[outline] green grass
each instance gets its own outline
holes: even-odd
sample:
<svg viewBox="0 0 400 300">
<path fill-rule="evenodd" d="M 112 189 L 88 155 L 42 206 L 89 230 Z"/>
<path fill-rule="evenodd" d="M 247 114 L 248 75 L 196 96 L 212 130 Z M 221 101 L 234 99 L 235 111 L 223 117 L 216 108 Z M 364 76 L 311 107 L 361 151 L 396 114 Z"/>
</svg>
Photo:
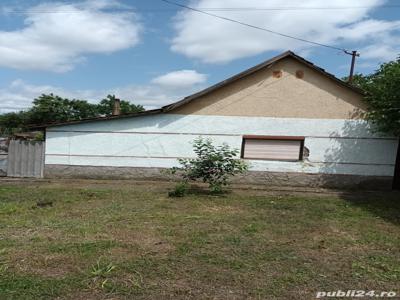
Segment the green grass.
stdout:
<svg viewBox="0 0 400 300">
<path fill-rule="evenodd" d="M 62 181 L 40 182 L 0 183 L 0 299 L 267 299 L 313 299 L 318 291 L 361 289 L 400 292 L 400 198 L 398 193 L 303 194 L 289 195 L 256 190 L 238 190 L 217 197 L 198 192 L 182 198 L 168 198 L 168 191 L 174 184 L 100 181 Z M 51 202 L 52 206 L 38 207 L 36 202 Z"/>
</svg>

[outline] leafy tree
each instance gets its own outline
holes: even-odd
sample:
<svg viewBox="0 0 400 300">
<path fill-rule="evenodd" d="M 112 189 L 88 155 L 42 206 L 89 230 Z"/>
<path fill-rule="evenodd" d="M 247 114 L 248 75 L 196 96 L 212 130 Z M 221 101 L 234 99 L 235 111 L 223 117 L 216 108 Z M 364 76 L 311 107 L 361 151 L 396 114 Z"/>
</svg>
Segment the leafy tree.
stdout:
<svg viewBox="0 0 400 300">
<path fill-rule="evenodd" d="M 376 126 L 377 130 L 399 138 L 400 142 L 400 56 L 397 60 L 382 64 L 376 72 L 367 76 L 358 75 L 352 83 L 365 90 L 366 94 L 365 99 L 367 102 L 369 107 L 366 116 L 368 120 Z M 394 174 L 393 187 L 395 189 L 400 189 L 400 146 L 399 144 L 397 151 L 396 165 Z"/>
<path fill-rule="evenodd" d="M 379 131 L 399 137 L 400 137 L 400 56 L 397 60 L 382 64 L 375 73 L 365 76 L 359 74 L 355 76 L 352 84 L 361 88 L 366 92 L 365 99 L 369 107 L 366 116 L 376 127 Z"/>
<path fill-rule="evenodd" d="M 8 113 L 0 115 L 0 134 L 4 135 L 8 135 L 14 132 L 25 130 L 31 125 L 35 125 L 76 120 L 101 116 L 107 116 L 112 114 L 115 96 L 109 95 L 98 104 L 91 104 L 85 100 L 73 99 L 72 100 L 51 94 L 43 94 L 33 100 L 33 106 L 26 111 Z M 143 106 L 132 104 L 127 101 L 121 101 L 121 113 L 135 112 L 139 112 L 144 110 Z"/>
<path fill-rule="evenodd" d="M 102 115 L 108 116 L 112 114 L 115 98 L 116 100 L 115 95 L 107 95 L 107 97 L 99 102 L 98 107 L 98 112 Z M 121 109 L 121 113 L 133 113 L 140 112 L 144 111 L 144 107 L 140 105 L 136 105 L 124 100 L 120 100 Z"/>
<path fill-rule="evenodd" d="M 366 76 L 362 74 L 358 73 L 354 75 L 351 83 L 352 85 L 359 88 L 364 89 L 364 86 L 367 80 L 367 76 Z M 342 78 L 343 81 L 348 82 L 349 78 L 348 76 Z"/>
<path fill-rule="evenodd" d="M 211 192 L 216 193 L 221 192 L 224 186 L 228 185 L 228 178 L 244 172 L 249 168 L 243 160 L 237 159 L 238 149 L 232 149 L 226 144 L 219 146 L 213 145 L 211 140 L 198 137 L 194 142 L 193 149 L 197 156 L 196 158 L 184 159 L 179 159 L 179 163 L 183 166 L 180 168 L 172 168 L 172 174 L 178 173 L 182 177 L 184 185 L 191 180 L 201 180 L 209 185 Z M 181 183 L 177 187 L 177 192 L 181 192 L 183 189 Z"/>
<path fill-rule="evenodd" d="M 47 95 L 43 94 L 33 101 L 33 107 L 28 111 L 30 115 L 29 124 L 43 124 L 55 122 L 61 122 L 86 118 L 94 117 L 98 115 L 97 110 L 97 105 L 91 104 L 84 100 L 77 100 L 75 99 L 71 100 L 51 94 Z"/>
<path fill-rule="evenodd" d="M 30 113 L 22 111 L 21 111 L 19 112 L 12 112 L 0 115 L 0 136 L 5 136 L 13 134 L 15 132 L 22 130 L 28 122 Z"/>
</svg>

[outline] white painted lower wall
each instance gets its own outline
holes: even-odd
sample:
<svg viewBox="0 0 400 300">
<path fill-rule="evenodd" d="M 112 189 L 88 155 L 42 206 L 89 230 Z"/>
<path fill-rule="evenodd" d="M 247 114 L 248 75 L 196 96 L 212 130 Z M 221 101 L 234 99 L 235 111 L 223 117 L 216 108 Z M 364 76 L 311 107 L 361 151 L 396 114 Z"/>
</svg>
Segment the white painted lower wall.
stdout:
<svg viewBox="0 0 400 300">
<path fill-rule="evenodd" d="M 396 139 L 379 136 L 370 131 L 367 122 L 360 120 L 347 120 L 280 118 L 210 116 L 161 114 L 93 122 L 47 128 L 46 137 L 46 164 L 130 167 L 151 167 L 168 168 L 177 165 L 177 157 L 194 157 L 191 143 L 199 135 L 210 138 L 217 143 L 226 143 L 233 147 L 240 149 L 243 135 L 298 136 L 305 136 L 305 145 L 309 150 L 310 154 L 307 160 L 299 162 L 267 161 L 249 161 L 252 170 L 280 172 L 292 172 L 386 176 L 393 176 L 397 145 Z"/>
</svg>

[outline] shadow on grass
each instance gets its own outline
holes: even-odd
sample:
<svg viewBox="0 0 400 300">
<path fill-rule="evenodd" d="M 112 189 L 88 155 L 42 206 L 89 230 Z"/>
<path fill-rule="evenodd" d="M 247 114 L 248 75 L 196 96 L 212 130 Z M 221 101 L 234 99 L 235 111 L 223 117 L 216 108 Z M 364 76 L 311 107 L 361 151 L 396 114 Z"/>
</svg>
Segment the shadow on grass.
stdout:
<svg viewBox="0 0 400 300">
<path fill-rule="evenodd" d="M 187 191 L 188 195 L 196 195 L 215 196 L 225 196 L 231 194 L 232 194 L 232 190 L 228 188 L 224 188 L 223 190 L 219 192 L 215 192 L 211 191 L 210 190 L 209 188 L 192 184 Z"/>
<path fill-rule="evenodd" d="M 203 185 L 194 184 L 190 184 L 185 186 L 181 185 L 178 183 L 175 187 L 175 189 L 169 191 L 168 195 L 170 196 L 168 197 L 174 197 L 176 198 L 188 196 L 202 196 L 225 197 L 232 193 L 232 191 L 229 187 L 225 187 L 222 191 L 215 192 L 217 191 L 212 191 L 207 187 Z"/>
<path fill-rule="evenodd" d="M 345 190 L 339 194 L 339 198 L 340 198 L 353 207 L 358 207 L 366 211 L 374 216 L 382 219 L 395 225 L 400 226 L 400 191 L 365 191 Z M 207 186 L 195 184 L 190 184 L 182 197 L 191 196 L 216 197 L 226 198 L 233 193 L 233 190 L 228 187 L 219 193 L 212 193 Z"/>
<path fill-rule="evenodd" d="M 396 225 L 400 226 L 400 191 L 384 191 L 380 192 L 376 191 L 377 192 L 343 192 L 339 197 L 344 200 L 352 206 L 359 207 L 367 211 L 377 217 Z"/>
<path fill-rule="evenodd" d="M 355 192 L 343 192 L 341 198 L 353 205 L 361 208 L 376 216 L 394 224 L 400 225 L 400 191 L 389 191 L 392 186 L 392 177 L 386 174 L 389 165 L 394 167 L 397 151 L 397 139 L 378 134 L 366 122 L 354 120 L 346 120 L 340 130 L 335 131 L 330 134 L 331 145 L 324 154 L 324 159 L 325 163 L 321 170 L 322 173 L 328 175 L 322 177 L 322 186 L 328 188 L 356 188 Z M 346 169 L 342 165 L 347 163 L 354 163 L 362 165 L 367 165 L 374 164 L 379 165 L 381 169 L 366 171 L 366 175 L 342 175 L 338 178 L 329 174 L 346 174 Z M 374 140 L 373 148 L 367 138 L 375 138 L 380 137 L 383 139 Z M 372 190 L 375 192 L 363 192 L 360 190 Z M 383 190 L 379 193 L 377 190 Z M 377 175 L 373 175 L 375 171 Z M 366 139 L 359 137 L 366 137 Z"/>
</svg>

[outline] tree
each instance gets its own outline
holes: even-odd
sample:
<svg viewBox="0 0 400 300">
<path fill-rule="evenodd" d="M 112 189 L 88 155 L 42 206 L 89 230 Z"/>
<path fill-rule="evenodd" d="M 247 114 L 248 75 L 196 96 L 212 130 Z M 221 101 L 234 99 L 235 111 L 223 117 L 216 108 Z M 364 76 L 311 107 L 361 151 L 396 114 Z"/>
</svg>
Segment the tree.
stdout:
<svg viewBox="0 0 400 300">
<path fill-rule="evenodd" d="M 376 72 L 367 76 L 358 75 L 355 79 L 354 84 L 359 87 L 365 90 L 366 94 L 365 99 L 368 104 L 368 110 L 366 114 L 367 119 L 373 124 L 378 131 L 391 135 L 399 138 L 399 143 L 397 151 L 393 184 L 393 189 L 400 189 L 400 56 L 397 60 L 382 64 Z"/>
<path fill-rule="evenodd" d="M 19 112 L 12 112 L 0 115 L 0 136 L 7 136 L 12 134 L 15 132 L 21 131 L 26 125 L 28 123 L 29 117 L 29 113 L 27 112 L 21 111 Z"/>
<path fill-rule="evenodd" d="M 96 104 L 91 104 L 84 100 L 79 100 L 75 99 L 71 100 L 51 94 L 47 95 L 43 94 L 33 101 L 33 107 L 28 111 L 30 115 L 29 124 L 43 124 L 57 122 L 62 122 L 74 120 L 78 120 L 86 118 L 95 117 L 98 115 L 98 109 Z"/>
<path fill-rule="evenodd" d="M 361 89 L 364 89 L 364 85 L 365 85 L 367 80 L 367 76 L 363 75 L 364 74 L 356 73 L 358 74 L 354 74 L 352 79 L 351 84 L 352 85 Z M 347 82 L 349 81 L 349 77 L 347 76 L 342 78 L 343 81 Z"/>
<path fill-rule="evenodd" d="M 376 129 L 384 133 L 399 137 L 400 137 L 400 56 L 397 60 L 382 64 L 375 73 L 365 76 L 359 74 L 355 76 L 352 84 L 361 88 L 366 92 L 365 99 L 368 105 L 368 109 L 366 116 L 369 121 L 375 125 Z"/>
<path fill-rule="evenodd" d="M 224 186 L 228 185 L 228 178 L 244 172 L 249 168 L 243 160 L 237 159 L 238 151 L 237 149 L 232 149 L 226 144 L 219 146 L 215 146 L 210 139 L 204 139 L 200 137 L 194 140 L 193 150 L 197 156 L 196 158 L 184 159 L 183 158 L 178 160 L 182 167 L 172 169 L 172 174 L 179 173 L 183 180 L 183 184 L 179 184 L 175 190 L 176 194 L 182 194 L 186 183 L 191 180 L 200 180 L 209 185 L 211 192 L 216 193 L 221 192 Z"/>
<path fill-rule="evenodd" d="M 98 107 L 98 112 L 103 115 L 108 116 L 112 114 L 115 99 L 116 99 L 115 95 L 106 95 L 108 96 L 104 99 L 99 102 Z M 135 113 L 144 111 L 144 107 L 140 105 L 136 105 L 124 100 L 120 100 L 121 109 L 121 113 Z"/>
<path fill-rule="evenodd" d="M 0 134 L 5 135 L 13 134 L 13 132 L 26 130 L 31 125 L 37 125 L 58 122 L 62 122 L 102 116 L 108 116 L 112 114 L 115 96 L 109 95 L 98 104 L 92 104 L 85 100 L 73 99 L 72 100 L 51 94 L 43 94 L 33 100 L 33 106 L 29 109 L 25 111 L 7 113 L 0 115 Z M 133 104 L 123 100 L 121 103 L 121 112 L 126 113 L 139 112 L 144 110 L 143 106 Z"/>
</svg>

